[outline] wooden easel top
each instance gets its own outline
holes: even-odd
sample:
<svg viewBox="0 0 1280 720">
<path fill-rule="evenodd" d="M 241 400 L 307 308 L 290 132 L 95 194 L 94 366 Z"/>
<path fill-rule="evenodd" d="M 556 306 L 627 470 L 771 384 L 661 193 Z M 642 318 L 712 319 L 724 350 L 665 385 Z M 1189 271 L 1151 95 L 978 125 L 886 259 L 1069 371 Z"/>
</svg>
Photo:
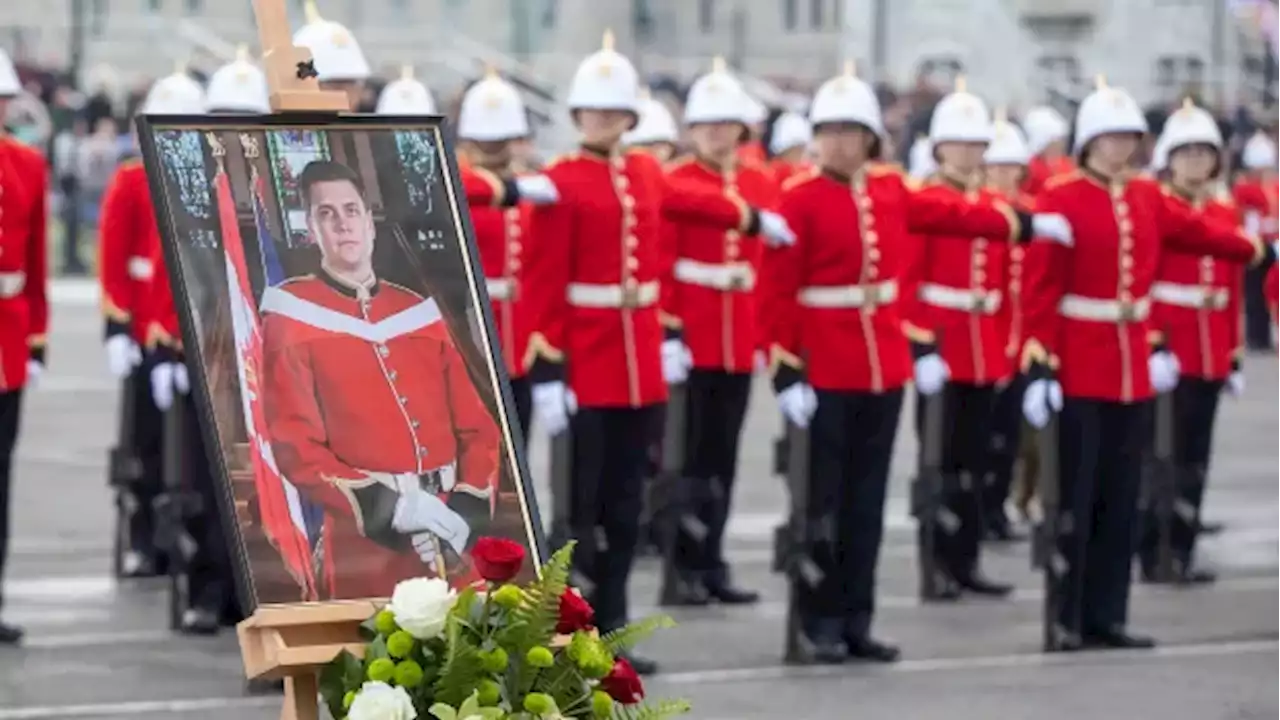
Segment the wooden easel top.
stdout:
<svg viewBox="0 0 1280 720">
<path fill-rule="evenodd" d="M 322 90 L 317 79 L 313 56 L 308 48 L 293 46 L 284 0 L 252 0 L 262 49 L 262 63 L 270 94 L 270 105 L 273 113 L 308 112 L 347 112 L 351 110 L 347 95 L 339 91 Z"/>
</svg>

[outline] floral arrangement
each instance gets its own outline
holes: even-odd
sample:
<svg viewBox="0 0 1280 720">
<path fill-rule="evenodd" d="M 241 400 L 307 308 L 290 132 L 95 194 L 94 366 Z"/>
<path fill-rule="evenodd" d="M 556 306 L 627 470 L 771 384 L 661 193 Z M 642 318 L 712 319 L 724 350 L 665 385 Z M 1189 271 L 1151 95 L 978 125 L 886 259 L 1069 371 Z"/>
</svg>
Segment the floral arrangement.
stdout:
<svg viewBox="0 0 1280 720">
<path fill-rule="evenodd" d="M 643 684 L 623 654 L 656 630 L 675 625 L 668 617 L 651 618 L 603 635 L 593 627 L 594 610 L 568 583 L 573 543 L 555 553 L 537 580 L 521 587 L 512 583 L 526 559 L 523 547 L 506 539 L 479 538 L 472 552 L 472 561 L 483 582 L 457 593 L 443 579 L 421 578 L 399 582 L 388 605 L 360 626 L 367 643 L 362 659 L 344 651 L 321 671 L 320 695 L 336 720 L 567 720 L 571 719 L 660 720 L 689 712 L 688 702 L 669 700 L 645 703 Z"/>
</svg>

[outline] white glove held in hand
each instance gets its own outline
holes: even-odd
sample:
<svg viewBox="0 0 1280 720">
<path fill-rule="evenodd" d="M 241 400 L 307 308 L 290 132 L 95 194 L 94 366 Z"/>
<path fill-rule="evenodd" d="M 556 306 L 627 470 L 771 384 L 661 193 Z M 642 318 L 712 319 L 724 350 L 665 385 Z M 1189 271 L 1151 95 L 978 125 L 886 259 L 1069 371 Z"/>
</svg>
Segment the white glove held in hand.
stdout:
<svg viewBox="0 0 1280 720">
<path fill-rule="evenodd" d="M 576 397 L 562 381 L 535 384 L 532 390 L 532 398 L 537 421 L 550 436 L 557 435 L 567 429 L 570 416 L 576 412 L 577 405 Z"/>
<path fill-rule="evenodd" d="M 176 390 L 184 395 L 189 394 L 190 388 L 187 366 L 183 363 L 177 363 L 174 369 L 173 383 Z"/>
<path fill-rule="evenodd" d="M 427 534 L 433 535 L 446 542 L 459 554 L 464 551 L 471 531 L 465 519 L 434 494 L 428 493 L 417 484 L 417 478 L 411 476 L 408 483 L 400 483 L 403 490 L 396 504 L 391 527 L 399 533 L 414 535 Z M 415 547 L 432 544 L 426 537 L 415 542 Z"/>
<path fill-rule="evenodd" d="M 1238 398 L 1244 395 L 1246 387 L 1245 377 L 1242 371 L 1236 370 L 1230 373 L 1226 381 L 1225 387 L 1227 391 L 1232 397 Z"/>
<path fill-rule="evenodd" d="M 914 374 L 917 391 L 924 396 L 931 396 L 941 391 L 949 378 L 949 368 L 945 362 L 938 353 L 934 352 L 922 356 L 914 362 Z"/>
<path fill-rule="evenodd" d="M 681 340 L 670 339 L 664 341 L 661 347 L 661 357 L 663 373 L 665 382 L 669 384 L 678 384 L 687 381 L 689 370 L 692 366 L 692 356 L 688 348 Z"/>
<path fill-rule="evenodd" d="M 133 368 L 141 363 L 142 357 L 140 349 L 135 341 L 127 335 L 121 334 L 116 334 L 106 340 L 105 347 L 107 358 L 108 371 L 115 378 L 122 379 L 130 374 Z"/>
<path fill-rule="evenodd" d="M 44 367 L 42 363 L 32 359 L 28 359 L 27 364 L 27 373 L 26 386 L 33 388 L 38 386 L 42 378 Z"/>
<path fill-rule="evenodd" d="M 151 370 L 150 378 L 152 397 L 156 407 L 162 411 L 167 411 L 173 404 L 175 389 L 175 374 L 178 364 L 170 362 L 159 363 Z"/>
<path fill-rule="evenodd" d="M 559 200 L 558 190 L 550 177 L 542 174 L 518 176 L 515 182 L 521 199 L 537 205 L 552 204 Z"/>
<path fill-rule="evenodd" d="M 1053 412 L 1060 411 L 1063 405 L 1063 397 L 1061 385 L 1055 380 L 1041 378 L 1033 381 L 1028 385 L 1024 393 L 1022 403 L 1023 415 L 1032 426 L 1038 429 L 1043 428 L 1047 425 Z"/>
<path fill-rule="evenodd" d="M 1072 247 L 1074 243 L 1072 227 L 1064 215 L 1051 213 L 1037 213 L 1032 218 L 1032 237 L 1040 237 L 1052 240 L 1066 247 Z"/>
<path fill-rule="evenodd" d="M 817 402 L 816 395 L 812 387 L 805 383 L 796 382 L 777 395 L 779 406 L 782 412 L 792 423 L 802 428 L 807 428 L 817 408 Z"/>
<path fill-rule="evenodd" d="M 771 211 L 759 211 L 760 232 L 766 245 L 770 247 L 777 247 L 793 245 L 796 240 L 795 234 L 781 215 Z"/>
<path fill-rule="evenodd" d="M 1180 366 L 1176 356 L 1166 350 L 1151 353 L 1149 360 L 1149 369 L 1152 386 L 1156 393 L 1163 393 L 1171 391 L 1177 386 L 1180 372 Z"/>
</svg>

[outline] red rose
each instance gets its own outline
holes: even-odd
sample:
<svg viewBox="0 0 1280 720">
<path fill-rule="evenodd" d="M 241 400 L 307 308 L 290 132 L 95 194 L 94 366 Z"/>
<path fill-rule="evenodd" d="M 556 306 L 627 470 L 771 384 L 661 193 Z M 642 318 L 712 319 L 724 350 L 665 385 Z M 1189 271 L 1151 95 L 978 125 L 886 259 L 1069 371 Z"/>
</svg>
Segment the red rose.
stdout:
<svg viewBox="0 0 1280 720">
<path fill-rule="evenodd" d="M 559 606 L 559 619 L 555 631 L 560 634 L 570 634 L 576 631 L 590 628 L 594 622 L 594 611 L 590 604 L 575 591 L 570 589 L 561 594 Z"/>
<path fill-rule="evenodd" d="M 603 690 L 617 702 L 628 705 L 640 702 L 644 697 L 644 689 L 640 679 L 632 665 L 624 658 L 618 658 L 608 676 L 601 680 L 599 687 Z"/>
<path fill-rule="evenodd" d="M 526 555 L 525 549 L 519 544 L 507 539 L 488 537 L 481 537 L 475 544 L 471 552 L 472 559 L 476 570 L 481 577 L 492 583 L 501 583 L 509 581 L 517 575 L 521 569 Z"/>
</svg>

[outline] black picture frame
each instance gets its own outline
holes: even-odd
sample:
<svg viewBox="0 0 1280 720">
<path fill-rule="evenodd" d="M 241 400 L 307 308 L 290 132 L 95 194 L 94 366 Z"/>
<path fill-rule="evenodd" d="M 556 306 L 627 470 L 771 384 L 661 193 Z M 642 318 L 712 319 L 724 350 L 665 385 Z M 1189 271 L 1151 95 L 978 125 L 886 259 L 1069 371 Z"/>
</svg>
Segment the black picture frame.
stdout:
<svg viewBox="0 0 1280 720">
<path fill-rule="evenodd" d="M 240 521 L 230 465 L 231 452 L 225 445 L 210 380 L 209 333 L 230 332 L 230 327 L 207 329 L 200 324 L 197 308 L 206 289 L 191 286 L 201 271 L 207 276 L 211 268 L 197 257 L 191 243 L 180 241 L 183 228 L 177 217 L 172 181 L 166 181 L 166 165 L 156 138 L 167 132 L 200 132 L 207 164 L 211 153 L 204 133 L 268 133 L 286 131 L 335 133 L 350 132 L 377 133 L 426 132 L 434 139 L 435 175 L 453 239 L 436 236 L 442 247 L 456 247 L 464 277 L 451 277 L 455 296 L 459 282 L 464 288 L 469 310 L 474 310 L 475 347 L 492 390 L 491 408 L 501 436 L 498 451 L 499 478 L 494 493 L 501 491 L 502 474 L 508 475 L 517 500 L 529 557 L 525 570 L 537 573 L 550 554 L 543 528 L 508 373 L 500 353 L 497 331 L 453 144 L 443 116 L 394 116 L 361 114 L 293 113 L 270 115 L 137 116 L 137 136 L 163 248 L 163 259 L 173 293 L 204 447 L 217 491 L 218 506 L 243 612 L 250 615 L 256 608 L 386 600 L 384 596 L 286 602 L 263 599 Z M 451 335 L 459 346 L 463 344 L 450 321 Z M 396 232 L 402 250 L 408 250 L 402 233 Z M 472 380 L 476 381 L 474 363 L 467 363 Z M 387 192 L 405 191 L 388 186 Z M 230 305 L 230 288 L 224 302 Z M 379 178 L 387 168 L 378 167 Z M 269 157 L 268 148 L 258 149 Z"/>
</svg>

